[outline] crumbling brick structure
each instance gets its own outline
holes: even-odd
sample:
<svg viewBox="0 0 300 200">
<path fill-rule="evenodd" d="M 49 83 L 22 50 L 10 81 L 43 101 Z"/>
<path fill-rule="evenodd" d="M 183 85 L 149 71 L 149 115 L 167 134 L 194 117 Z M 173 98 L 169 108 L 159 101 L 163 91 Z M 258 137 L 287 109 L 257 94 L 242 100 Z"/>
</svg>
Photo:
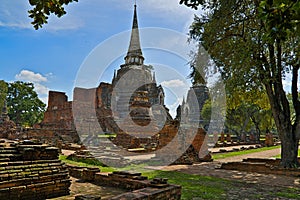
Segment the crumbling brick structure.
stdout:
<svg viewBox="0 0 300 200">
<path fill-rule="evenodd" d="M 48 107 L 46 112 L 45 112 L 43 121 L 41 125 L 46 128 L 46 127 L 50 127 L 56 129 L 63 129 L 70 130 L 74 129 L 73 116 L 71 110 L 72 112 L 71 106 L 72 108 L 72 102 L 68 101 L 68 97 L 64 94 L 66 93 L 60 92 L 51 91 L 49 92 L 48 103 Z"/>
<path fill-rule="evenodd" d="M 55 197 L 64 196 L 69 194 L 69 187 L 71 183 L 66 165 L 59 160 L 58 159 L 58 149 L 50 146 L 32 143 L 32 142 L 27 141 L 20 143 L 0 143 L 0 199 L 29 200 L 42 200 Z"/>
<path fill-rule="evenodd" d="M 68 101 L 68 98 L 65 93 L 61 92 L 53 91 L 49 91 L 48 104 L 47 110 L 44 114 L 44 119 L 35 130 L 31 130 L 28 134 L 36 137 L 40 136 L 42 140 L 44 136 L 47 138 L 50 136 L 56 136 L 53 138 L 61 139 L 67 142 L 79 142 L 80 140 L 76 131 L 74 124 L 72 109 L 72 101 Z M 45 132 L 48 132 L 48 134 L 44 135 Z M 49 131 L 51 132 L 49 136 Z M 34 133 L 39 132 L 36 134 Z"/>
</svg>

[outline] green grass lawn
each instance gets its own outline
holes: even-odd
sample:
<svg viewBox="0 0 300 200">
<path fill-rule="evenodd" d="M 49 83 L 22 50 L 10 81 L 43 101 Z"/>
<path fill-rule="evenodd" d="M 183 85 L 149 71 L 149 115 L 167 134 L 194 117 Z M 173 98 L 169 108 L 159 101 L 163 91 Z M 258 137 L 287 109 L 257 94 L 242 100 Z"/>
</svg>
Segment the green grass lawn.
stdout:
<svg viewBox="0 0 300 200">
<path fill-rule="evenodd" d="M 226 180 L 218 178 L 203 176 L 186 174 L 178 172 L 170 171 L 163 171 L 157 170 L 159 171 L 146 172 L 142 174 L 150 179 L 158 177 L 165 178 L 169 179 L 168 183 L 174 184 L 182 186 L 182 195 L 181 200 L 190 200 L 194 198 L 197 199 L 201 196 L 201 199 L 216 199 L 214 200 L 222 199 L 226 199 L 226 191 L 231 185 L 231 181 Z"/>
<path fill-rule="evenodd" d="M 268 150 L 280 148 L 280 145 L 276 146 L 268 147 L 266 147 L 254 149 L 240 151 L 224 153 L 217 153 L 212 155 L 212 156 L 214 160 L 221 159 L 229 157 L 237 156 L 242 155 L 258 152 L 260 152 Z"/>
</svg>

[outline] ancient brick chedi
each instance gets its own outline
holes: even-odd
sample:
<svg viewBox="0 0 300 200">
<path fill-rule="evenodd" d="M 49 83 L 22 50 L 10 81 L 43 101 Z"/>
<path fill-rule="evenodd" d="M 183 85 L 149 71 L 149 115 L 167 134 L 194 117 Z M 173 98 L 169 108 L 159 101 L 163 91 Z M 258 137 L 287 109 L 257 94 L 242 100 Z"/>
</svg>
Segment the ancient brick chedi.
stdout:
<svg viewBox="0 0 300 200">
<path fill-rule="evenodd" d="M 115 73 L 111 83 L 107 83 L 101 82 L 97 88 L 90 89 L 80 88 L 74 88 L 74 97 L 73 108 L 78 109 L 74 113 L 84 112 L 88 113 L 86 116 L 80 114 L 85 121 L 80 128 L 86 127 L 86 133 L 93 128 L 86 125 L 93 121 L 99 121 L 102 131 L 106 133 L 118 133 L 122 131 L 116 123 L 119 119 L 123 119 L 130 115 L 135 123 L 144 123 L 154 115 L 156 119 L 164 113 L 168 121 L 172 119 L 167 109 L 164 104 L 165 95 L 162 86 L 156 84 L 155 75 L 152 71 L 152 66 L 145 65 L 140 43 L 136 6 L 135 4 L 131 36 L 128 50 L 125 61 Z M 58 131 L 65 130 L 75 130 L 74 122 L 73 118 L 74 110 L 72 112 L 72 102 L 67 101 L 65 94 L 60 92 L 50 91 L 49 96 L 48 107 L 43 121 L 40 126 L 45 129 L 54 129 Z M 97 117 L 91 115 L 86 111 L 89 109 L 96 109 Z M 167 120 L 157 120 L 157 124 L 163 122 Z M 155 110 L 151 109 L 153 105 L 157 106 Z M 126 121 L 123 123 L 127 124 L 131 122 Z"/>
<path fill-rule="evenodd" d="M 132 119 L 135 123 L 146 126 L 150 120 L 148 119 L 160 116 L 162 112 L 167 113 L 167 118 L 169 121 L 172 117 L 168 114 L 167 109 L 164 104 L 165 95 L 162 87 L 157 85 L 154 72 L 152 75 L 152 67 L 144 64 L 144 59 L 141 48 L 139 34 L 136 6 L 135 4 L 132 31 L 128 51 L 126 56 L 124 59 L 125 61 L 115 73 L 111 84 L 100 84 L 97 90 L 96 100 L 98 100 L 96 105 L 98 109 L 109 109 L 112 113 L 115 122 L 119 124 L 123 124 L 122 128 L 129 129 L 125 132 L 135 132 L 131 129 L 134 125 L 130 126 L 131 120 L 125 119 L 128 117 Z M 107 117 L 102 112 L 98 112 L 98 118 L 103 118 L 100 121 L 101 126 L 105 131 L 114 132 L 120 132 L 120 130 L 116 130 L 108 125 L 106 121 L 103 117 Z M 154 110 L 152 109 L 152 105 L 156 105 L 158 109 Z M 75 89 L 74 96 L 78 96 Z M 143 133 L 147 132 L 145 129 Z"/>
<path fill-rule="evenodd" d="M 197 139 L 201 145 L 204 139 L 199 140 L 199 138 L 205 138 L 205 131 L 198 130 L 199 120 L 199 110 L 208 96 L 207 90 L 205 86 L 195 86 L 191 87 L 187 100 L 183 106 L 181 111 L 186 124 L 195 121 L 184 129 L 178 127 L 182 126 L 181 121 L 181 116 L 173 120 L 165 104 L 165 94 L 162 86 L 157 84 L 153 67 L 149 65 L 143 64 L 145 59 L 141 49 L 138 25 L 136 4 L 134 10 L 133 22 L 128 51 L 124 59 L 124 64 L 121 64 L 119 69 L 115 71 L 111 83 L 107 83 L 101 82 L 97 88 L 86 89 L 78 87 L 74 89 L 73 102 L 68 102 L 64 93 L 50 91 L 49 98 L 48 108 L 45 114 L 45 118 L 41 124 L 42 128 L 53 128 L 58 131 L 63 129 L 76 131 L 80 135 L 81 142 L 86 145 L 96 144 L 95 146 L 107 145 L 99 142 L 99 135 L 104 135 L 110 133 L 116 134 L 115 138 L 110 140 L 116 145 L 128 149 L 144 147 L 147 151 L 151 150 L 162 149 L 174 138 L 177 138 L 175 144 L 179 144 L 186 140 L 186 136 L 185 131 L 189 131 L 192 126 Z M 197 157 L 200 148 L 193 142 L 193 138 L 189 138 L 189 142 L 190 148 L 186 147 L 192 156 L 183 156 L 193 161 L 200 161 Z M 172 148 L 169 152 L 165 152 L 166 155 L 172 154 Z M 180 137 L 175 136 L 180 132 Z M 197 97 L 192 98 L 193 94 Z"/>
</svg>

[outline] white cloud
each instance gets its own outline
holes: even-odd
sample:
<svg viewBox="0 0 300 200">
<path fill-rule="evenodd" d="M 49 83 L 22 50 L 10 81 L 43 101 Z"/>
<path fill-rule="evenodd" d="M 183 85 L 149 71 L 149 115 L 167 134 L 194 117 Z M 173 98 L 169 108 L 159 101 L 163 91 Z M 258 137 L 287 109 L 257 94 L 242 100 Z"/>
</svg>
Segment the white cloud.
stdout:
<svg viewBox="0 0 300 200">
<path fill-rule="evenodd" d="M 163 81 L 161 84 L 162 86 L 171 88 L 182 87 L 186 86 L 186 85 L 182 80 L 176 79 L 175 80 Z"/>
<path fill-rule="evenodd" d="M 31 71 L 27 70 L 22 70 L 20 73 L 15 76 L 15 77 L 17 80 L 28 81 L 36 83 L 45 82 L 47 81 L 47 77 L 44 76 L 38 73 L 35 73 Z"/>
<path fill-rule="evenodd" d="M 15 79 L 18 80 L 27 82 L 31 82 L 34 84 L 35 90 L 37 93 L 40 99 L 45 103 L 47 103 L 49 88 L 44 84 L 48 81 L 48 77 L 52 77 L 52 73 L 49 73 L 46 75 L 45 76 L 39 73 L 36 73 L 32 71 L 26 70 L 22 70 L 19 74 L 15 75 Z"/>
<path fill-rule="evenodd" d="M 43 85 L 39 83 L 34 83 L 35 89 L 36 92 L 40 95 L 48 95 L 49 89 L 49 88 L 44 85 Z"/>
</svg>

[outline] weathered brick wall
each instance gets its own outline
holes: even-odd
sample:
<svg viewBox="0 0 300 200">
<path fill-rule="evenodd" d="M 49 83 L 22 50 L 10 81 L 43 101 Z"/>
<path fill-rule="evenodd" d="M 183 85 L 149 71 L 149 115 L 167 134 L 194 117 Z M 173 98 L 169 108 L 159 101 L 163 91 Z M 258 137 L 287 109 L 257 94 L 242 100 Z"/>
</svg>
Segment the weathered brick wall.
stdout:
<svg viewBox="0 0 300 200">
<path fill-rule="evenodd" d="M 96 99 L 97 104 L 96 104 L 98 107 L 102 107 L 106 108 L 110 107 L 111 103 L 111 95 L 113 90 L 113 86 L 111 84 L 107 83 L 101 82 L 99 86 L 96 91 Z"/>
<path fill-rule="evenodd" d="M 136 148 L 140 148 L 141 146 L 140 140 L 139 139 L 132 136 L 123 132 L 119 133 L 118 133 L 116 137 L 111 141 L 118 146 L 120 146 L 124 148 L 131 149 Z"/>
<path fill-rule="evenodd" d="M 152 180 L 148 180 L 147 177 L 141 175 L 141 173 L 120 172 L 116 172 L 105 174 L 100 172 L 99 168 L 89 168 L 73 166 L 68 166 L 70 175 L 82 180 L 92 182 L 97 185 L 115 187 L 122 188 L 131 191 L 111 198 L 113 200 L 145 200 L 143 199 L 152 200 L 179 200 L 181 197 L 181 186 L 177 185 L 172 185 L 167 183 L 167 179 L 161 178 L 156 178 Z"/>
<path fill-rule="evenodd" d="M 72 102 L 69 102 L 67 97 L 65 93 L 62 92 L 50 91 L 49 92 L 48 107 L 45 113 L 44 114 L 44 118 L 40 126 L 43 128 L 55 130 L 57 129 L 62 130 L 73 130 L 75 129 L 73 119 L 72 106 Z"/>
<path fill-rule="evenodd" d="M 34 139 L 39 141 L 43 143 L 47 143 L 55 146 L 59 148 L 58 143 L 65 143 L 63 144 L 70 143 L 76 143 L 80 141 L 80 139 L 76 131 L 74 130 L 51 130 L 47 129 L 35 128 L 36 129 L 32 129 L 24 130 L 24 133 L 23 131 L 22 136 L 19 136 L 19 139 Z"/>
<path fill-rule="evenodd" d="M 17 132 L 15 123 L 13 121 L 9 120 L 5 121 L 4 121 L 0 123 L 0 138 L 14 139 L 14 136 L 16 133 Z"/>
<path fill-rule="evenodd" d="M 32 200 L 42 200 L 48 198 L 52 198 L 67 195 L 69 194 L 70 181 L 68 171 L 66 165 L 59 160 L 58 159 L 58 149 L 44 145 L 35 145 L 31 143 L 19 144 L 13 145 L 15 144 L 7 145 L 2 143 L 0 149 L 0 199 L 12 199 L 17 200 L 21 199 Z"/>
<path fill-rule="evenodd" d="M 163 128 L 159 131 L 159 135 L 158 140 L 159 140 L 158 149 L 162 148 L 170 143 L 173 139 L 178 133 L 178 129 L 179 125 L 177 121 L 172 121 L 172 123 L 169 123 L 165 124 Z"/>
<path fill-rule="evenodd" d="M 266 174 L 272 174 L 290 176 L 294 176 L 299 177 L 300 175 L 300 170 L 296 168 L 297 169 L 289 169 L 283 168 L 279 166 L 280 160 L 278 159 L 246 159 L 242 161 L 244 162 L 233 162 L 223 163 L 222 162 L 221 169 L 232 170 L 261 173 Z M 299 160 L 300 162 L 300 157 Z"/>
<path fill-rule="evenodd" d="M 125 193 L 111 198 L 111 200 L 179 200 L 181 197 L 181 187 L 179 186 L 170 185 L 172 186 L 167 186 L 162 188 L 156 187 L 149 187 L 137 190 L 130 192 Z"/>
<path fill-rule="evenodd" d="M 35 125 L 33 129 L 26 130 L 23 134 L 23 139 L 26 135 L 27 138 L 40 140 L 44 142 L 48 142 L 54 144 L 58 140 L 62 140 L 66 142 L 79 142 L 80 140 L 75 128 L 73 117 L 72 106 L 72 102 L 67 100 L 69 99 L 64 92 L 50 91 L 49 90 L 48 106 L 46 112 L 44 113 L 44 117 L 43 121 L 39 124 Z"/>
</svg>

